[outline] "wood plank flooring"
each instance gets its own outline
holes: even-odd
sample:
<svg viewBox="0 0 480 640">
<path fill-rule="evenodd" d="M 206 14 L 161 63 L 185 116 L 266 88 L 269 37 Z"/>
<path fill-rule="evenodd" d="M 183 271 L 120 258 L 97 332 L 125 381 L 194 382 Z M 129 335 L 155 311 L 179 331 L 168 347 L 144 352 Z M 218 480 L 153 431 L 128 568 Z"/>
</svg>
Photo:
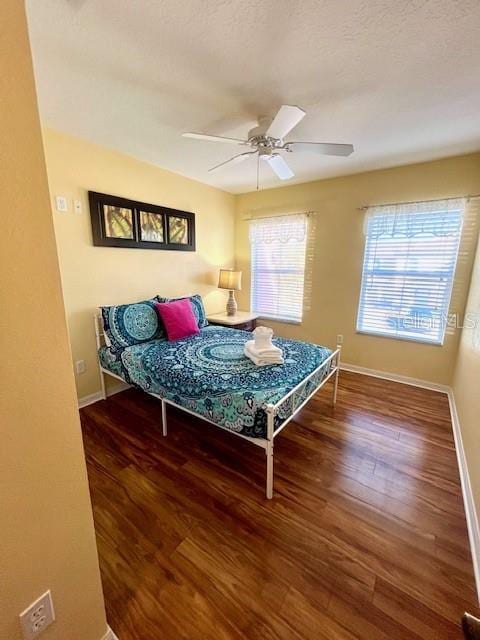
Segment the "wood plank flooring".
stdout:
<svg viewBox="0 0 480 640">
<path fill-rule="evenodd" d="M 265 451 L 205 423 L 169 407 L 169 436 L 162 438 L 160 402 L 131 389 L 81 410 L 81 415 L 108 620 L 120 640 L 246 640 L 364 640 L 453 639 L 462 637 L 458 622 L 464 609 L 478 614 L 470 552 L 446 395 L 342 371 L 336 409 L 331 408 L 331 387 L 327 384 L 275 441 L 275 499 L 264 500 Z"/>
</svg>

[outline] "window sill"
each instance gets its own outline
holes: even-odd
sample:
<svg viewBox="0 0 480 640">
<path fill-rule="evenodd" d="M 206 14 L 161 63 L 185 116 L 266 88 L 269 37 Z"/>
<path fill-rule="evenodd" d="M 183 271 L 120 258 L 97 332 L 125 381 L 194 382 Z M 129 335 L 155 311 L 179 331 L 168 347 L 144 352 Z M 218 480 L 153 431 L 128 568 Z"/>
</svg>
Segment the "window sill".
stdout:
<svg viewBox="0 0 480 640">
<path fill-rule="evenodd" d="M 412 342 L 418 344 L 426 345 L 430 346 L 441 347 L 444 345 L 444 339 L 441 341 L 434 341 L 417 338 L 406 336 L 393 335 L 388 333 L 372 332 L 357 329 L 355 334 L 363 335 L 371 337 L 383 338 L 395 340 L 405 342 Z"/>
<path fill-rule="evenodd" d="M 294 325 L 300 326 L 302 324 L 302 320 L 291 320 L 270 316 L 269 316 L 262 315 L 258 316 L 257 321 L 262 320 L 272 321 L 285 324 Z"/>
</svg>

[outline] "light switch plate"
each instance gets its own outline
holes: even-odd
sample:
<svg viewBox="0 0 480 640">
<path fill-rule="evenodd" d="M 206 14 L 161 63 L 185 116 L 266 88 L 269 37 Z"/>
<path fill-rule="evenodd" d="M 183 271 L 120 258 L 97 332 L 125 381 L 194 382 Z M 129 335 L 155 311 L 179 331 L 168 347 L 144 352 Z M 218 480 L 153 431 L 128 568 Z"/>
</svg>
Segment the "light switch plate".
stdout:
<svg viewBox="0 0 480 640">
<path fill-rule="evenodd" d="M 81 200 L 76 199 L 73 201 L 74 207 L 74 212 L 78 214 L 82 213 L 82 205 Z"/>
<path fill-rule="evenodd" d="M 59 212 L 68 212 L 68 205 L 67 198 L 63 196 L 56 196 L 55 198 L 55 202 L 56 210 Z"/>
</svg>

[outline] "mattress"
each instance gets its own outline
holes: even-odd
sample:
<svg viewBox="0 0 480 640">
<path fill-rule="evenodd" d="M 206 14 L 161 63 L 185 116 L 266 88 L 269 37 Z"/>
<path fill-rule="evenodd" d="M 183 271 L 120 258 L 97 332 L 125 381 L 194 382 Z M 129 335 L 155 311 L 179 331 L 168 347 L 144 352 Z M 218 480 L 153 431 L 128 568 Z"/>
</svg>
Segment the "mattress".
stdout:
<svg viewBox="0 0 480 640">
<path fill-rule="evenodd" d="M 102 348 L 99 355 L 102 366 L 148 393 L 154 393 L 198 414 L 223 427 L 249 437 L 265 438 L 267 431 L 266 404 L 277 402 L 327 359 L 333 352 L 328 348 L 304 342 L 275 337 L 273 342 L 284 351 L 284 365 L 255 366 L 243 353 L 245 341 L 251 338 L 251 334 L 239 330 L 216 326 L 208 326 L 201 330 L 200 334 L 172 342 L 156 340 L 127 347 L 116 354 Z M 307 397 L 329 372 L 331 366 L 327 362 L 302 389 L 303 397 Z M 293 412 L 292 402 L 286 402 L 276 418 L 277 426 Z"/>
</svg>

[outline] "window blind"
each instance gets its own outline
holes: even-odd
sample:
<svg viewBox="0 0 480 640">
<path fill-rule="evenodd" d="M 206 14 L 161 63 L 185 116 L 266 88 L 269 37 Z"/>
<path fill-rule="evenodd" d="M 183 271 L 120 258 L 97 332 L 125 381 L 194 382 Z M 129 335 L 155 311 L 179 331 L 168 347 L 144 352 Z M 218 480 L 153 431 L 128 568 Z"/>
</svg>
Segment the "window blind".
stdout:
<svg viewBox="0 0 480 640">
<path fill-rule="evenodd" d="M 307 214 L 296 214 L 292 215 L 252 220 L 250 224 L 251 268 L 251 310 L 263 317 L 292 322 L 301 322 L 303 310 L 305 267 L 307 236 Z"/>
<path fill-rule="evenodd" d="M 381 206 L 368 209 L 365 230 L 366 239 L 360 299 L 356 329 L 361 332 L 438 344 L 443 343 L 462 226 L 465 202 L 462 198 L 440 201 L 411 203 L 404 205 Z"/>
</svg>

